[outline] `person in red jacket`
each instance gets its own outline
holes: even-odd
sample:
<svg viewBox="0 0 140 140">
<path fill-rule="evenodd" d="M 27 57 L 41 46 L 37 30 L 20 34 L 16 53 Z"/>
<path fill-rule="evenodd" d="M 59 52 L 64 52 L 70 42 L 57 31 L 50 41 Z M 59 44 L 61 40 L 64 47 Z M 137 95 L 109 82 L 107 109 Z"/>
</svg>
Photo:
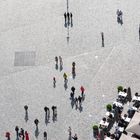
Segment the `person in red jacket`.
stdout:
<svg viewBox="0 0 140 140">
<path fill-rule="evenodd" d="M 29 135 L 27 131 L 25 131 L 25 140 L 29 140 Z"/>
<path fill-rule="evenodd" d="M 81 95 L 83 99 L 84 96 L 84 92 L 85 90 L 83 86 L 81 86 L 80 89 L 81 91 Z"/>
<path fill-rule="evenodd" d="M 7 140 L 10 140 L 10 132 L 6 132 L 5 137 L 7 137 Z"/>
</svg>

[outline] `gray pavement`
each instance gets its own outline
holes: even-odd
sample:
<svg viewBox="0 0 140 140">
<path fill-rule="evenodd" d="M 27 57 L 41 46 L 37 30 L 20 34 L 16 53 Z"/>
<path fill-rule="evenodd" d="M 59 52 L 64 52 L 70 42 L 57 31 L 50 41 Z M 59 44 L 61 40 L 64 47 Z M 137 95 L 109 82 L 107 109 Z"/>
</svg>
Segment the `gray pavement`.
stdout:
<svg viewBox="0 0 140 140">
<path fill-rule="evenodd" d="M 140 55 L 140 43 L 138 39 L 138 29 L 140 21 L 140 9 L 140 0 L 118 0 L 114 1 L 108 0 L 94 0 L 81 1 L 69 0 L 69 11 L 73 13 L 73 27 L 69 29 L 69 43 L 67 43 L 67 30 L 64 26 L 64 19 L 63 15 L 66 10 L 66 1 L 62 0 L 47 0 L 30 0 L 26 1 L 20 0 L 9 0 L 0 2 L 0 62 L 1 66 L 0 73 L 0 114 L 0 138 L 3 139 L 6 131 L 10 131 L 12 134 L 11 140 L 15 140 L 16 135 L 14 129 L 16 125 L 23 128 L 29 132 L 30 138 L 31 140 L 35 140 L 34 132 L 35 130 L 34 119 L 37 118 L 40 120 L 39 127 L 39 132 L 38 140 L 43 140 L 43 131 L 48 131 L 48 139 L 53 140 L 68 140 L 68 127 L 71 126 L 72 130 L 72 134 L 77 133 L 80 140 L 93 140 L 92 127 L 93 124 L 98 124 L 101 119 L 105 114 L 105 108 L 106 104 L 111 103 L 117 98 L 117 86 L 122 85 L 126 87 L 130 86 L 133 94 L 140 91 L 140 71 L 139 73 L 140 65 L 139 59 Z M 83 111 L 72 109 L 69 97 L 71 85 L 76 87 L 76 97 L 80 94 L 80 87 L 82 84 L 85 88 L 86 92 L 85 100 L 82 105 L 83 107 Z M 49 124 L 46 127 L 44 120 L 44 106 L 50 107 L 55 104 L 58 108 L 58 117 L 55 123 L 51 120 Z M 64 67 L 62 71 L 56 70 L 55 67 L 54 57 L 61 55 L 64 63 Z M 116 10 L 120 8 L 123 12 L 123 17 L 124 23 L 122 26 L 116 23 Z M 71 74 L 71 64 L 74 60 L 76 63 L 76 77 L 73 81 Z M 23 108 L 26 103 L 29 107 L 29 121 L 26 123 L 24 119 L 25 113 Z M 15 52 L 34 52 L 34 55 L 24 55 L 17 60 L 15 56 Z M 63 75 L 65 71 L 68 75 L 68 89 L 64 90 Z M 101 47 L 101 37 L 100 32 L 104 32 L 105 38 L 105 48 Z M 56 87 L 54 90 L 52 79 L 54 75 L 56 78 Z M 14 66 L 16 60 L 18 66 Z M 27 64 L 30 66 L 23 66 Z"/>
</svg>

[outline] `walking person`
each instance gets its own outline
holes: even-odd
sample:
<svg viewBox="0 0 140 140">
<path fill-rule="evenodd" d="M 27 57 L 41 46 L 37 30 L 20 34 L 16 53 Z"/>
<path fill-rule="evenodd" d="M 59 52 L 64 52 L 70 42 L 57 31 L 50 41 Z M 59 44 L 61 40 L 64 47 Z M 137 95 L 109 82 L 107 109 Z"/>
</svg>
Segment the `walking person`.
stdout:
<svg viewBox="0 0 140 140">
<path fill-rule="evenodd" d="M 55 56 L 55 68 L 58 69 L 58 58 L 59 57 Z"/>
<path fill-rule="evenodd" d="M 140 23 L 139 25 L 139 42 L 140 40 Z"/>
<path fill-rule="evenodd" d="M 84 99 L 84 92 L 85 90 L 83 86 L 80 87 L 82 99 Z"/>
<path fill-rule="evenodd" d="M 66 16 L 67 16 L 65 11 L 64 16 L 65 22 L 66 24 Z"/>
<path fill-rule="evenodd" d="M 44 140 L 47 140 L 47 132 L 45 130 L 43 134 L 44 136 Z"/>
<path fill-rule="evenodd" d="M 79 108 L 78 107 L 78 99 L 79 98 L 75 97 L 75 109 Z"/>
<path fill-rule="evenodd" d="M 74 94 L 75 92 L 75 87 L 73 86 L 72 85 L 71 90 Z"/>
<path fill-rule="evenodd" d="M 29 140 L 29 135 L 27 131 L 25 131 L 25 140 Z"/>
<path fill-rule="evenodd" d="M 73 140 L 78 140 L 77 134 L 75 134 L 73 138 L 72 136 Z"/>
<path fill-rule="evenodd" d="M 74 100 L 74 93 L 72 92 L 71 91 L 70 96 L 71 100 Z"/>
<path fill-rule="evenodd" d="M 44 108 L 45 114 L 45 121 L 48 121 L 49 120 L 50 112 L 49 108 L 45 106 Z"/>
<path fill-rule="evenodd" d="M 69 126 L 68 130 L 69 136 L 69 140 L 71 140 L 72 136 L 71 127 Z"/>
<path fill-rule="evenodd" d="M 70 11 L 70 16 L 72 22 L 72 17 L 73 17 L 72 13 Z"/>
<path fill-rule="evenodd" d="M 25 120 L 27 123 L 28 119 L 28 106 L 26 105 L 24 106 L 25 112 Z"/>
<path fill-rule="evenodd" d="M 38 127 L 39 121 L 38 119 L 35 119 L 34 122 L 36 126 L 37 127 Z"/>
<path fill-rule="evenodd" d="M 17 125 L 15 128 L 17 138 L 18 140 L 19 134 L 19 127 Z"/>
<path fill-rule="evenodd" d="M 21 139 L 24 140 L 25 136 L 24 133 L 24 129 L 22 128 L 21 127 L 19 137 L 23 138 Z"/>
<path fill-rule="evenodd" d="M 59 56 L 60 69 L 60 72 L 63 68 L 63 61 L 61 56 Z"/>
<path fill-rule="evenodd" d="M 79 104 L 80 107 L 82 102 L 82 97 L 79 96 L 78 98 Z"/>
<path fill-rule="evenodd" d="M 64 73 L 63 76 L 65 83 L 67 80 L 67 75 L 68 74 Z"/>
<path fill-rule="evenodd" d="M 56 79 L 57 78 L 53 77 L 53 86 L 55 89 L 56 85 Z"/>
<path fill-rule="evenodd" d="M 73 20 L 72 17 L 73 17 L 72 13 L 70 13 L 70 17 L 71 21 L 70 19 L 71 22 L 70 23 L 72 28 L 73 24 Z"/>
<path fill-rule="evenodd" d="M 70 137 L 71 135 L 71 127 L 69 126 L 68 130 Z"/>
<path fill-rule="evenodd" d="M 5 137 L 8 139 L 6 140 L 10 140 L 10 132 L 6 132 Z"/>
<path fill-rule="evenodd" d="M 69 26 L 70 16 L 69 12 L 68 11 L 67 14 L 68 24 Z"/>
<path fill-rule="evenodd" d="M 56 106 L 52 106 L 53 116 L 52 118 L 53 122 L 56 121 L 57 117 L 57 107 Z"/>
<path fill-rule="evenodd" d="M 74 62 L 72 62 L 72 75 L 74 79 L 76 74 L 75 69 L 76 63 Z"/>
<path fill-rule="evenodd" d="M 104 47 L 104 34 L 105 33 L 101 32 L 102 43 L 102 47 Z"/>
</svg>

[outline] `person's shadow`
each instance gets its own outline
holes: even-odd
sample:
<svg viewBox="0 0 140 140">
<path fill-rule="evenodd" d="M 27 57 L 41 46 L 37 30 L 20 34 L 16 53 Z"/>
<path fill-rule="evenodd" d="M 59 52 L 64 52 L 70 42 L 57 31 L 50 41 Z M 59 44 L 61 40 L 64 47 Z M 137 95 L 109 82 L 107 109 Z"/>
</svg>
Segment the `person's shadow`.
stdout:
<svg viewBox="0 0 140 140">
<path fill-rule="evenodd" d="M 75 103 L 73 97 L 71 100 L 71 107 L 73 108 Z"/>
<path fill-rule="evenodd" d="M 39 131 L 38 126 L 36 126 L 35 135 L 36 139 L 39 135 Z"/>
<path fill-rule="evenodd" d="M 72 28 L 73 26 L 73 19 L 71 17 L 71 23 L 70 24 Z"/>
<path fill-rule="evenodd" d="M 66 29 L 68 25 L 67 26 L 67 22 L 66 23 L 65 21 L 64 26 Z"/>
<path fill-rule="evenodd" d="M 26 122 L 27 122 L 29 118 L 28 117 L 28 111 L 26 109 L 25 114 L 25 118 L 24 118 Z"/>
<path fill-rule="evenodd" d="M 61 63 L 60 68 L 60 73 L 63 69 L 63 65 Z"/>
<path fill-rule="evenodd" d="M 68 140 L 72 140 L 72 136 L 70 135 L 69 134 Z"/>
<path fill-rule="evenodd" d="M 76 75 L 76 73 L 74 72 L 72 72 L 72 78 L 75 79 Z"/>
<path fill-rule="evenodd" d="M 120 22 L 121 26 L 123 23 L 123 19 L 121 19 Z"/>
<path fill-rule="evenodd" d="M 83 110 L 83 108 L 81 104 L 79 107 L 80 114 Z"/>
<path fill-rule="evenodd" d="M 68 87 L 68 86 L 67 82 L 68 84 L 68 80 L 65 80 L 64 83 L 64 87 L 66 91 Z"/>
<path fill-rule="evenodd" d="M 58 64 L 55 64 L 55 69 L 58 70 Z"/>
<path fill-rule="evenodd" d="M 19 137 L 17 137 L 16 140 L 19 140 Z"/>
<path fill-rule="evenodd" d="M 55 123 L 57 120 L 57 114 L 54 114 L 52 117 L 53 122 Z"/>
<path fill-rule="evenodd" d="M 50 119 L 49 114 L 48 116 L 45 112 L 45 123 L 47 127 L 48 123 L 50 123 L 49 120 Z"/>
</svg>

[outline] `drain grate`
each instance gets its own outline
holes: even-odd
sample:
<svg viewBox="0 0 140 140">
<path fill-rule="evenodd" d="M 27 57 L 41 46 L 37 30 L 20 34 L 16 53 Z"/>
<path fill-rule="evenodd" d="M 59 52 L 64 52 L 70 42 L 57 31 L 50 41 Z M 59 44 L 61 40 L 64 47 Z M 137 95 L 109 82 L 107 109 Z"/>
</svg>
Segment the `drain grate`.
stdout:
<svg viewBox="0 0 140 140">
<path fill-rule="evenodd" d="M 35 62 L 36 52 L 34 51 L 28 51 L 26 52 L 15 52 L 14 66 L 35 66 Z"/>
</svg>

